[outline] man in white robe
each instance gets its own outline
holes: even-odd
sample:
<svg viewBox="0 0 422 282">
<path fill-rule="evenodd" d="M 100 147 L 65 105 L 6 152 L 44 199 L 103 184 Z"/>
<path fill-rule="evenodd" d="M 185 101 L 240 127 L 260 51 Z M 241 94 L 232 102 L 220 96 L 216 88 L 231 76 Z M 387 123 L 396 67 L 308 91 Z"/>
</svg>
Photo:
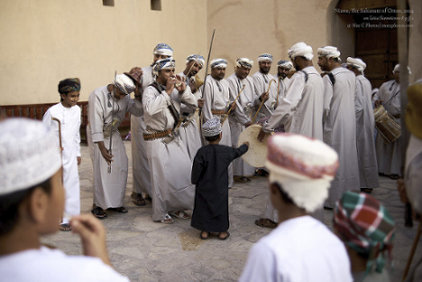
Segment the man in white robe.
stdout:
<svg viewBox="0 0 422 282">
<path fill-rule="evenodd" d="M 335 47 L 328 46 L 318 49 L 318 64 L 322 70 L 328 73 L 323 77 L 324 87 L 324 142 L 332 147 L 338 153 L 340 165 L 335 178 L 332 183 L 329 197 L 325 204 L 326 208 L 334 208 L 336 201 L 340 199 L 343 193 L 350 190 L 358 192 L 360 187 L 359 180 L 359 173 L 356 142 L 355 92 L 356 85 L 354 73 L 341 66 L 340 52 Z"/>
<path fill-rule="evenodd" d="M 144 193 L 145 197 L 150 200 L 151 190 L 151 185 L 150 176 L 151 172 L 148 161 L 147 156 L 145 141 L 143 138 L 143 134 L 146 129 L 143 113 L 139 116 L 131 115 L 131 144 L 132 148 L 131 152 L 132 156 L 133 178 L 133 191 L 131 195 L 131 198 L 134 204 L 138 206 L 144 206 L 146 202 L 142 193 Z M 153 51 L 153 63 L 149 66 L 142 68 L 142 75 L 139 84 L 140 85 L 135 92 L 136 103 L 138 107 L 142 108 L 142 96 L 143 92 L 148 86 L 154 82 L 152 70 L 152 66 L 157 60 L 167 58 L 173 56 L 173 49 L 168 44 L 160 43 L 156 45 Z"/>
<path fill-rule="evenodd" d="M 293 67 L 293 65 L 291 61 L 284 60 L 280 60 L 277 64 L 277 74 L 278 84 L 277 84 L 279 99 L 276 99 L 276 101 L 279 101 L 280 97 L 284 97 L 288 87 L 289 87 L 290 82 L 290 78 L 288 76 L 291 71 L 292 71 Z M 279 105 L 277 104 L 276 104 L 275 108 Z"/>
<path fill-rule="evenodd" d="M 198 109 L 197 107 L 193 107 L 182 103 L 181 106 L 181 112 L 185 120 L 180 128 L 180 136 L 182 141 L 185 145 L 187 149 L 190 158 L 193 164 L 194 158 L 198 149 L 202 146 L 202 142 L 200 132 L 200 128 L 197 119 L 198 115 L 196 114 Z M 187 57 L 186 62 L 186 67 L 184 71 L 178 74 L 178 75 L 184 79 L 186 84 L 190 87 L 191 91 L 195 96 L 199 108 L 202 108 L 203 104 L 203 100 L 200 91 L 196 90 L 195 76 L 202 68 L 205 62 L 204 58 L 200 55 L 194 54 Z"/>
<path fill-rule="evenodd" d="M 0 265 L 1 281 L 25 282 L 30 281 L 62 281 L 66 282 L 75 281 L 129 281 L 127 277 L 123 277 L 112 268 L 106 246 L 106 233 L 102 224 L 90 214 L 73 216 L 70 222 L 72 233 L 68 236 L 79 236 L 74 240 L 81 239 L 82 255 L 69 256 L 57 249 L 51 249 L 43 246 L 41 238 L 47 235 L 52 235 L 58 231 L 58 225 L 64 212 L 65 198 L 62 177 L 62 166 L 61 153 L 56 141 L 57 135 L 40 121 L 23 118 L 10 118 L 0 122 L 0 257 Z"/>
<path fill-rule="evenodd" d="M 399 137 L 394 143 L 390 143 L 385 140 L 379 131 L 376 138 L 376 152 L 378 163 L 378 170 L 381 175 L 389 176 L 393 179 L 397 179 L 402 173 L 403 156 L 401 150 L 401 145 L 403 141 L 403 137 Z M 382 84 L 377 94 L 379 99 L 375 102 L 375 106 L 382 105 L 391 117 L 399 124 L 401 123 L 400 119 L 401 111 L 399 64 L 397 64 L 393 71 L 394 79 L 386 82 Z"/>
<path fill-rule="evenodd" d="M 269 191 L 273 206 L 277 209 L 279 216 L 278 227 L 269 234 L 258 241 L 250 250 L 247 262 L 239 281 L 243 282 L 248 281 L 338 281 L 347 282 L 352 280 L 350 264 L 344 244 L 322 223 L 309 215 L 322 207 L 338 165 L 336 152 L 320 140 L 313 140 L 300 135 L 278 133 L 269 138 L 266 166 L 270 170 L 269 181 Z"/>
<path fill-rule="evenodd" d="M 207 78 L 204 87 L 200 88 L 204 101 L 204 105 L 202 109 L 202 119 L 204 123 L 215 116 L 219 118 L 222 123 L 222 138 L 220 142 L 220 145 L 233 146 L 229 121 L 227 119 L 227 114 L 230 108 L 230 97 L 228 83 L 224 78 L 227 65 L 227 61 L 224 59 L 218 58 L 211 61 L 210 65 L 211 73 Z M 228 187 L 233 187 L 233 166 L 231 163 L 228 168 L 229 183 Z"/>
<path fill-rule="evenodd" d="M 253 64 L 253 61 L 247 58 L 240 58 L 236 60 L 235 74 L 234 72 L 227 80 L 229 86 L 230 100 L 232 102 L 236 102 L 236 107 L 230 114 L 228 118 L 229 119 L 232 141 L 232 146 L 237 147 L 237 145 L 240 133 L 247 127 L 252 124 L 251 120 L 252 116 L 255 112 L 254 110 L 255 106 L 259 104 L 259 99 L 255 98 L 253 79 L 249 76 L 248 76 Z M 234 181 L 239 182 L 246 182 L 251 181 L 249 177 L 254 175 L 255 169 L 240 158 L 233 161 L 233 167 Z"/>
<path fill-rule="evenodd" d="M 258 138 L 262 141 L 265 135 L 274 131 L 280 124 L 284 126 L 285 132 L 294 133 L 321 140 L 323 139 L 323 126 L 322 122 L 323 116 L 323 101 L 324 87 L 322 79 L 320 75 L 316 70 L 312 63 L 313 53 L 312 47 L 303 42 L 295 43 L 289 50 L 288 53 L 297 71 L 292 77 L 290 85 L 285 95 L 271 117 L 264 125 Z M 265 210 L 264 217 L 254 222 L 258 225 L 264 227 L 275 227 L 275 222 L 277 222 L 277 211 L 272 207 L 270 199 L 268 199 Z"/>
<path fill-rule="evenodd" d="M 118 129 L 127 112 L 138 116 L 142 114 L 142 109 L 137 107 L 134 100 L 130 98 L 129 94 L 135 90 L 135 85 L 131 79 L 125 74 L 118 74 L 113 83 L 96 89 L 90 94 L 88 102 L 88 115 L 89 125 L 87 131 L 88 143 L 93 164 L 94 190 L 94 202 L 92 212 L 97 218 L 105 218 L 107 215 L 104 210 L 108 209 L 123 213 L 127 213 L 127 209 L 123 206 L 128 174 L 128 160 L 123 142 Z"/>
<path fill-rule="evenodd" d="M 375 123 L 374 118 L 371 98 L 372 88 L 370 82 L 363 74 L 366 64 L 361 59 L 348 57 L 347 60 L 347 68 L 353 72 L 356 76 L 355 104 L 356 122 L 356 135 L 358 158 L 359 169 L 360 187 L 362 192 L 371 192 L 373 188 L 379 187 L 378 176 L 378 170 L 375 147 L 374 132 Z"/>
<path fill-rule="evenodd" d="M 192 165 L 186 148 L 181 141 L 178 132 L 181 120 L 180 117 L 180 105 L 182 102 L 193 107 L 197 107 L 197 100 L 183 81 L 178 81 L 174 74 L 175 66 L 173 58 L 166 59 L 158 60 L 154 66 L 155 83 L 147 87 L 143 94 L 142 102 L 144 109 L 144 118 L 146 126 L 146 130 L 143 135 L 146 142 L 146 146 L 148 159 L 151 170 L 152 198 L 152 217 L 153 221 L 169 224 L 175 222 L 171 215 L 185 219 L 190 217 L 183 211 L 193 208 L 195 188 L 190 179 Z"/>
<path fill-rule="evenodd" d="M 278 103 L 277 98 L 279 98 L 277 91 L 277 79 L 271 74 L 269 72 L 271 68 L 273 58 L 271 54 L 265 53 L 258 56 L 259 71 L 258 71 L 252 75 L 254 86 L 255 99 L 259 99 L 260 103 L 255 106 L 252 118 L 252 122 L 262 122 L 270 117 Z"/>
<path fill-rule="evenodd" d="M 54 130 L 57 141 L 57 146 L 62 146 L 63 184 L 66 192 L 64 216 L 60 225 L 60 230 L 65 231 L 70 231 L 71 229 L 69 222 L 70 218 L 80 214 L 80 191 L 78 167 L 81 161 L 80 142 L 81 109 L 77 104 L 80 93 L 80 81 L 77 77 L 70 79 L 65 79 L 59 82 L 58 88 L 61 98 L 61 102 L 49 108 L 43 116 L 43 123 Z"/>
</svg>

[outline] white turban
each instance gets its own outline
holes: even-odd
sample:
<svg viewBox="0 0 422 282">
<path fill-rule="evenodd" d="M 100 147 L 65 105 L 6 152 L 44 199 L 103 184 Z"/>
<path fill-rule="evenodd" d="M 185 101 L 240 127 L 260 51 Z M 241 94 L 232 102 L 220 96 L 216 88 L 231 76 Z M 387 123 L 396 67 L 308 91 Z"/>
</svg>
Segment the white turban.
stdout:
<svg viewBox="0 0 422 282">
<path fill-rule="evenodd" d="M 218 135 L 222 132 L 220 119 L 219 118 L 214 116 L 214 117 L 208 120 L 203 124 L 202 128 L 203 136 L 206 137 L 212 137 Z"/>
<path fill-rule="evenodd" d="M 306 58 L 308 60 L 312 60 L 313 56 L 313 52 L 312 47 L 303 42 L 299 42 L 291 46 L 291 47 L 288 51 L 288 55 L 291 60 L 298 56 L 302 56 Z"/>
<path fill-rule="evenodd" d="M 243 57 L 244 58 L 238 58 L 236 61 L 236 66 L 239 67 L 252 68 L 253 65 L 253 61 L 247 58 Z"/>
<path fill-rule="evenodd" d="M 281 60 L 279 61 L 278 61 L 277 65 L 278 67 L 282 67 L 288 69 L 294 68 L 293 67 L 293 66 L 292 62 L 285 60 Z"/>
<path fill-rule="evenodd" d="M 264 61 L 268 61 L 272 62 L 273 61 L 273 57 L 272 55 L 268 53 L 264 53 L 264 54 L 259 55 L 257 61 L 260 62 Z"/>
<path fill-rule="evenodd" d="M 194 61 L 201 65 L 202 68 L 205 63 L 205 60 L 203 56 L 196 54 L 191 54 L 193 55 L 189 55 L 186 60 L 186 63 L 189 63 L 190 61 Z"/>
<path fill-rule="evenodd" d="M 328 191 L 330 184 L 336 173 L 338 166 L 338 157 L 336 152 L 330 147 L 319 140 L 306 137 L 301 135 L 291 134 L 276 134 L 271 136 L 267 143 L 268 147 L 268 152 L 265 166 L 269 169 L 270 173 L 269 177 L 270 183 L 277 182 L 290 197 L 297 206 L 302 208 L 311 213 L 322 207 L 325 200 L 328 196 Z"/>
<path fill-rule="evenodd" d="M 10 193 L 20 191 L 41 183 L 45 181 L 55 174 L 61 166 L 61 159 L 58 141 L 58 137 L 41 122 L 34 120 L 23 118 L 11 118 L 0 122 L 0 195 L 4 195 Z"/>
<path fill-rule="evenodd" d="M 337 47 L 330 46 L 326 46 L 324 47 L 318 48 L 318 56 L 330 58 L 339 58 L 341 53 L 338 51 Z"/>
<path fill-rule="evenodd" d="M 118 74 L 116 76 L 113 84 L 117 87 L 118 87 L 120 91 L 127 95 L 134 91 L 136 88 L 136 87 L 132 79 L 128 76 L 124 74 Z"/>
<path fill-rule="evenodd" d="M 168 57 L 170 58 L 161 59 L 155 62 L 155 63 L 153 66 L 153 73 L 156 77 L 157 75 L 159 74 L 157 73 L 163 69 L 168 69 L 175 68 L 175 61 L 172 57 Z"/>
<path fill-rule="evenodd" d="M 227 66 L 227 62 L 226 60 L 221 58 L 216 58 L 218 59 L 213 59 L 210 64 L 210 67 L 213 68 L 226 68 Z"/>
<path fill-rule="evenodd" d="M 362 73 L 363 73 L 364 69 L 365 71 L 366 65 L 364 61 L 359 58 L 356 58 L 348 57 L 346 61 L 347 65 L 355 67 L 359 71 Z"/>
<path fill-rule="evenodd" d="M 400 70 L 400 64 L 396 64 L 393 70 L 393 73 L 401 71 Z M 407 67 L 409 75 L 413 74 L 412 73 L 410 67 Z"/>
<path fill-rule="evenodd" d="M 173 50 L 168 44 L 164 43 L 160 43 L 158 44 L 157 44 L 153 51 L 154 54 L 159 55 L 169 56 L 169 57 L 173 56 Z"/>
</svg>

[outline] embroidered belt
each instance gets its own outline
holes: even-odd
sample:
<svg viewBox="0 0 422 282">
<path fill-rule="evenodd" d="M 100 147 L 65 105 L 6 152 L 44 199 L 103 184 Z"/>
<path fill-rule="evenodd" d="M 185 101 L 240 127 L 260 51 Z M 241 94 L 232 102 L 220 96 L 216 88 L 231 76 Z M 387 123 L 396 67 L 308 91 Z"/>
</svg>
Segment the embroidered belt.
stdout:
<svg viewBox="0 0 422 282">
<path fill-rule="evenodd" d="M 161 131 L 157 131 L 153 133 L 144 133 L 143 136 L 144 140 L 148 141 L 162 138 L 170 135 L 172 131 L 171 129 L 167 129 L 169 130 Z"/>
<path fill-rule="evenodd" d="M 227 113 L 227 111 L 225 110 L 216 110 L 212 109 L 211 112 L 212 114 L 217 115 L 223 115 Z"/>
</svg>

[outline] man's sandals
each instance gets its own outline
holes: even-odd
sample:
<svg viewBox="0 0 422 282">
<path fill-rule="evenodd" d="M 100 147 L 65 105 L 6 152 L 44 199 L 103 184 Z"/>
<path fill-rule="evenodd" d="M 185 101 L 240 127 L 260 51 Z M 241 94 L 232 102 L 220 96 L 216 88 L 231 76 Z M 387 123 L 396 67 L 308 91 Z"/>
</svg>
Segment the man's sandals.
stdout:
<svg viewBox="0 0 422 282">
<path fill-rule="evenodd" d="M 277 227 L 277 223 L 267 218 L 259 218 L 261 219 L 257 219 L 255 222 L 256 225 L 261 227 L 274 229 L 275 228 Z"/>
<path fill-rule="evenodd" d="M 145 200 L 142 196 L 142 194 L 137 193 L 133 192 L 131 195 L 132 202 L 137 206 L 144 206 L 146 205 L 146 201 Z"/>
<path fill-rule="evenodd" d="M 92 214 L 99 219 L 103 219 L 107 217 L 107 215 L 104 210 L 100 207 L 93 205 L 93 207 L 91 211 Z"/>
<path fill-rule="evenodd" d="M 191 219 L 191 216 L 185 212 L 183 211 L 171 211 L 173 212 L 169 212 L 169 216 L 170 215 L 173 217 L 180 219 L 186 220 Z"/>
</svg>

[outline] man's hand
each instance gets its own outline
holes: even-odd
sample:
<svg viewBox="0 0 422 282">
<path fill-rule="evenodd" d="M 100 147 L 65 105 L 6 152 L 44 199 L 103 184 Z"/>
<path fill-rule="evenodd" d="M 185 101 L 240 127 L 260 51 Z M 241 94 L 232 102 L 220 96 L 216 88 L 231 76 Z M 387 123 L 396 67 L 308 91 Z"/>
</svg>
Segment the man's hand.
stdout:
<svg viewBox="0 0 422 282">
<path fill-rule="evenodd" d="M 267 92 L 263 92 L 265 93 L 262 93 L 259 99 L 262 103 L 263 100 L 264 102 L 268 100 L 269 98 L 269 93 Z"/>
<path fill-rule="evenodd" d="M 175 86 L 179 93 L 183 93 L 185 91 L 186 87 L 185 78 L 183 77 L 178 76 L 180 75 L 176 75 L 176 81 Z"/>
<path fill-rule="evenodd" d="M 91 214 L 82 214 L 74 217 L 70 220 L 70 224 L 72 228 L 72 232 L 77 234 L 80 236 L 84 255 L 88 256 L 97 257 L 101 259 L 105 264 L 111 265 L 108 255 L 106 244 L 106 233 L 102 223 Z"/>
<path fill-rule="evenodd" d="M 79 166 L 81 163 L 81 158 L 79 155 L 77 158 L 77 165 Z"/>
<path fill-rule="evenodd" d="M 246 127 L 250 127 L 249 126 L 253 124 L 251 123 L 253 122 L 249 121 L 243 125 Z"/>
<path fill-rule="evenodd" d="M 232 102 L 229 108 L 230 111 L 234 111 L 235 110 L 237 106 L 236 102 Z"/>
<path fill-rule="evenodd" d="M 258 138 L 257 136 L 258 141 L 263 142 L 264 138 L 268 135 L 270 134 L 265 132 L 264 131 L 261 127 L 260 133 L 259 131 Z"/>
<path fill-rule="evenodd" d="M 377 108 L 381 105 L 382 105 L 382 100 L 376 100 L 374 104 L 374 107 Z"/>
<path fill-rule="evenodd" d="M 199 109 L 200 108 L 202 108 L 204 104 L 204 100 L 202 99 L 198 99 L 197 101 Z"/>
<path fill-rule="evenodd" d="M 97 142 L 97 144 L 104 159 L 109 163 L 113 162 L 112 161 L 113 155 L 111 154 L 110 153 L 106 148 L 103 141 L 99 141 L 101 142 Z"/>
</svg>

